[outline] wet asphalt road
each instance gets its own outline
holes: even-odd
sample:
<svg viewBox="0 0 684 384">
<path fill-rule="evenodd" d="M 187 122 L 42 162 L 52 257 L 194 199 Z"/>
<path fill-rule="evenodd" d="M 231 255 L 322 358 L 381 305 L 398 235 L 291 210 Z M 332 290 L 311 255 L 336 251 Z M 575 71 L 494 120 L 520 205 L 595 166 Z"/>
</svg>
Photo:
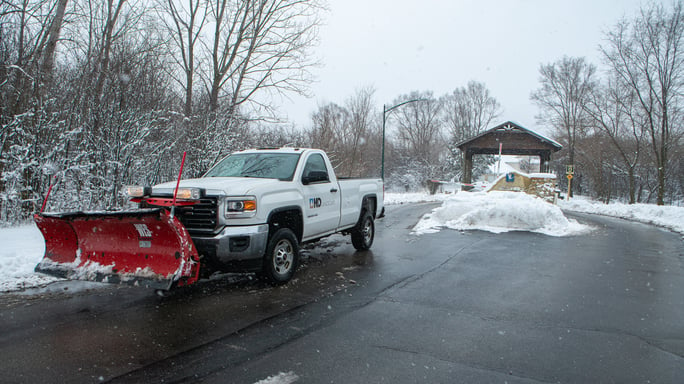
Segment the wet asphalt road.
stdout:
<svg viewBox="0 0 684 384">
<path fill-rule="evenodd" d="M 355 252 L 347 238 L 335 236 L 304 252 L 305 263 L 296 280 L 285 286 L 269 287 L 247 276 L 225 276 L 159 297 L 147 289 L 120 286 L 74 292 L 73 285 L 58 286 L 62 292 L 0 296 L 0 381 L 4 383 L 71 382 L 254 383 L 283 372 L 300 383 L 682 383 L 684 376 L 684 243 L 679 235 L 650 226 L 597 216 L 577 215 L 571 216 L 595 228 L 589 235 L 561 238 L 518 232 L 499 234 L 445 230 L 435 234 L 417 236 L 409 234 L 411 226 L 435 204 L 389 206 L 387 217 L 377 222 L 377 236 L 371 252 Z"/>
</svg>

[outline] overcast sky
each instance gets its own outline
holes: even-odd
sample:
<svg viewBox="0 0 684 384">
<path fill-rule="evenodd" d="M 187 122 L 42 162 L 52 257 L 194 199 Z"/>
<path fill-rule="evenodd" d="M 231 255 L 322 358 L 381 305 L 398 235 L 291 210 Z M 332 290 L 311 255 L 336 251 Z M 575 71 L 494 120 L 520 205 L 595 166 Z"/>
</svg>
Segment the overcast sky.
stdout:
<svg viewBox="0 0 684 384">
<path fill-rule="evenodd" d="M 537 108 L 529 100 L 530 93 L 538 87 L 538 71 L 540 64 L 553 62 L 565 56 L 586 57 L 591 63 L 601 64 L 597 50 L 606 32 L 623 16 L 633 17 L 642 5 L 640 0 L 329 0 L 329 9 L 320 32 L 320 44 L 315 51 L 323 65 L 313 70 L 318 81 L 312 86 L 313 99 L 295 97 L 292 102 L 285 101 L 281 110 L 300 127 L 310 127 L 310 115 L 321 105 L 330 102 L 342 104 L 360 88 L 373 86 L 379 112 L 384 104 L 390 105 L 397 96 L 415 91 L 432 91 L 438 97 L 465 85 L 471 80 L 483 82 L 504 109 L 500 121 L 512 120 L 541 133 L 548 133 L 547 129 L 536 124 Z"/>
</svg>

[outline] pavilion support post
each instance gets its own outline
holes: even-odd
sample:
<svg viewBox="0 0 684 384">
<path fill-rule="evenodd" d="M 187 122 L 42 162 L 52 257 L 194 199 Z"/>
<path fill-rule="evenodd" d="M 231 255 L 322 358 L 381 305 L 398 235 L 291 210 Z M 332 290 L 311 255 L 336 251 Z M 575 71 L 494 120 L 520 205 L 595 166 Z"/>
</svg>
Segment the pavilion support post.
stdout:
<svg viewBox="0 0 684 384">
<path fill-rule="evenodd" d="M 472 184 L 472 167 L 473 163 L 472 162 L 473 154 L 469 150 L 465 150 L 463 154 L 463 173 L 462 182 L 466 184 Z"/>
<path fill-rule="evenodd" d="M 540 172 L 546 173 L 550 172 L 550 166 L 551 154 L 548 152 L 544 152 L 539 155 L 540 161 Z"/>
<path fill-rule="evenodd" d="M 540 153 L 539 156 L 540 163 L 539 172 L 546 173 L 548 172 L 548 159 L 546 154 L 542 153 Z"/>
</svg>

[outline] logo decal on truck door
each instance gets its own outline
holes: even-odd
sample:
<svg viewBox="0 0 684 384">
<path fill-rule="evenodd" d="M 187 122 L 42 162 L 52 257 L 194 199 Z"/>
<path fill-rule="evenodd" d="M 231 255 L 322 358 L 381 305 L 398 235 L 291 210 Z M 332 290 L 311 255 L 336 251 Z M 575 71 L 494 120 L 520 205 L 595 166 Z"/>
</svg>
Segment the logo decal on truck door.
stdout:
<svg viewBox="0 0 684 384">
<path fill-rule="evenodd" d="M 335 201 L 331 199 L 328 199 L 324 201 L 319 197 L 314 197 L 316 198 L 310 198 L 309 201 L 309 205 L 310 209 L 332 206 L 335 204 Z"/>
<path fill-rule="evenodd" d="M 322 199 L 320 198 L 311 198 L 309 199 L 310 209 L 319 208 L 322 206 Z"/>
</svg>

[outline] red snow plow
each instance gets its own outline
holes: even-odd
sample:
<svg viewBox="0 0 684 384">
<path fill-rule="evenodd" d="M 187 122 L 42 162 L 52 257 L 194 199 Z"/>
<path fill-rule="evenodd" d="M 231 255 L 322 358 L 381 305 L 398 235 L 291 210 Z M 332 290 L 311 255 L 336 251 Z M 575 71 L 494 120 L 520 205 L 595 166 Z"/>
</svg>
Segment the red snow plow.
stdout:
<svg viewBox="0 0 684 384">
<path fill-rule="evenodd" d="M 166 208 L 144 209 L 132 211 L 104 212 L 42 213 L 54 184 L 51 184 L 39 214 L 34 214 L 34 219 L 45 240 L 45 258 L 35 267 L 35 271 L 55 276 L 76 280 L 99 281 L 113 283 L 125 283 L 159 289 L 168 290 L 175 286 L 190 285 L 198 280 L 200 267 L 199 255 L 189 234 L 179 219 L 173 215 L 175 206 L 192 205 L 192 201 L 177 200 L 176 196 L 185 160 L 184 153 L 173 199 L 156 199 L 151 205 L 171 208 L 170 212 Z"/>
<path fill-rule="evenodd" d="M 165 209 L 143 209 L 145 210 L 104 213 L 87 213 L 81 212 L 49 214 L 35 214 L 34 219 L 45 239 L 45 258 L 36 266 L 35 271 L 55 276 L 78 280 L 98 281 L 114 283 L 125 283 L 167 290 L 175 286 L 189 285 L 197 281 L 199 273 L 199 256 L 185 227 Z"/>
</svg>

